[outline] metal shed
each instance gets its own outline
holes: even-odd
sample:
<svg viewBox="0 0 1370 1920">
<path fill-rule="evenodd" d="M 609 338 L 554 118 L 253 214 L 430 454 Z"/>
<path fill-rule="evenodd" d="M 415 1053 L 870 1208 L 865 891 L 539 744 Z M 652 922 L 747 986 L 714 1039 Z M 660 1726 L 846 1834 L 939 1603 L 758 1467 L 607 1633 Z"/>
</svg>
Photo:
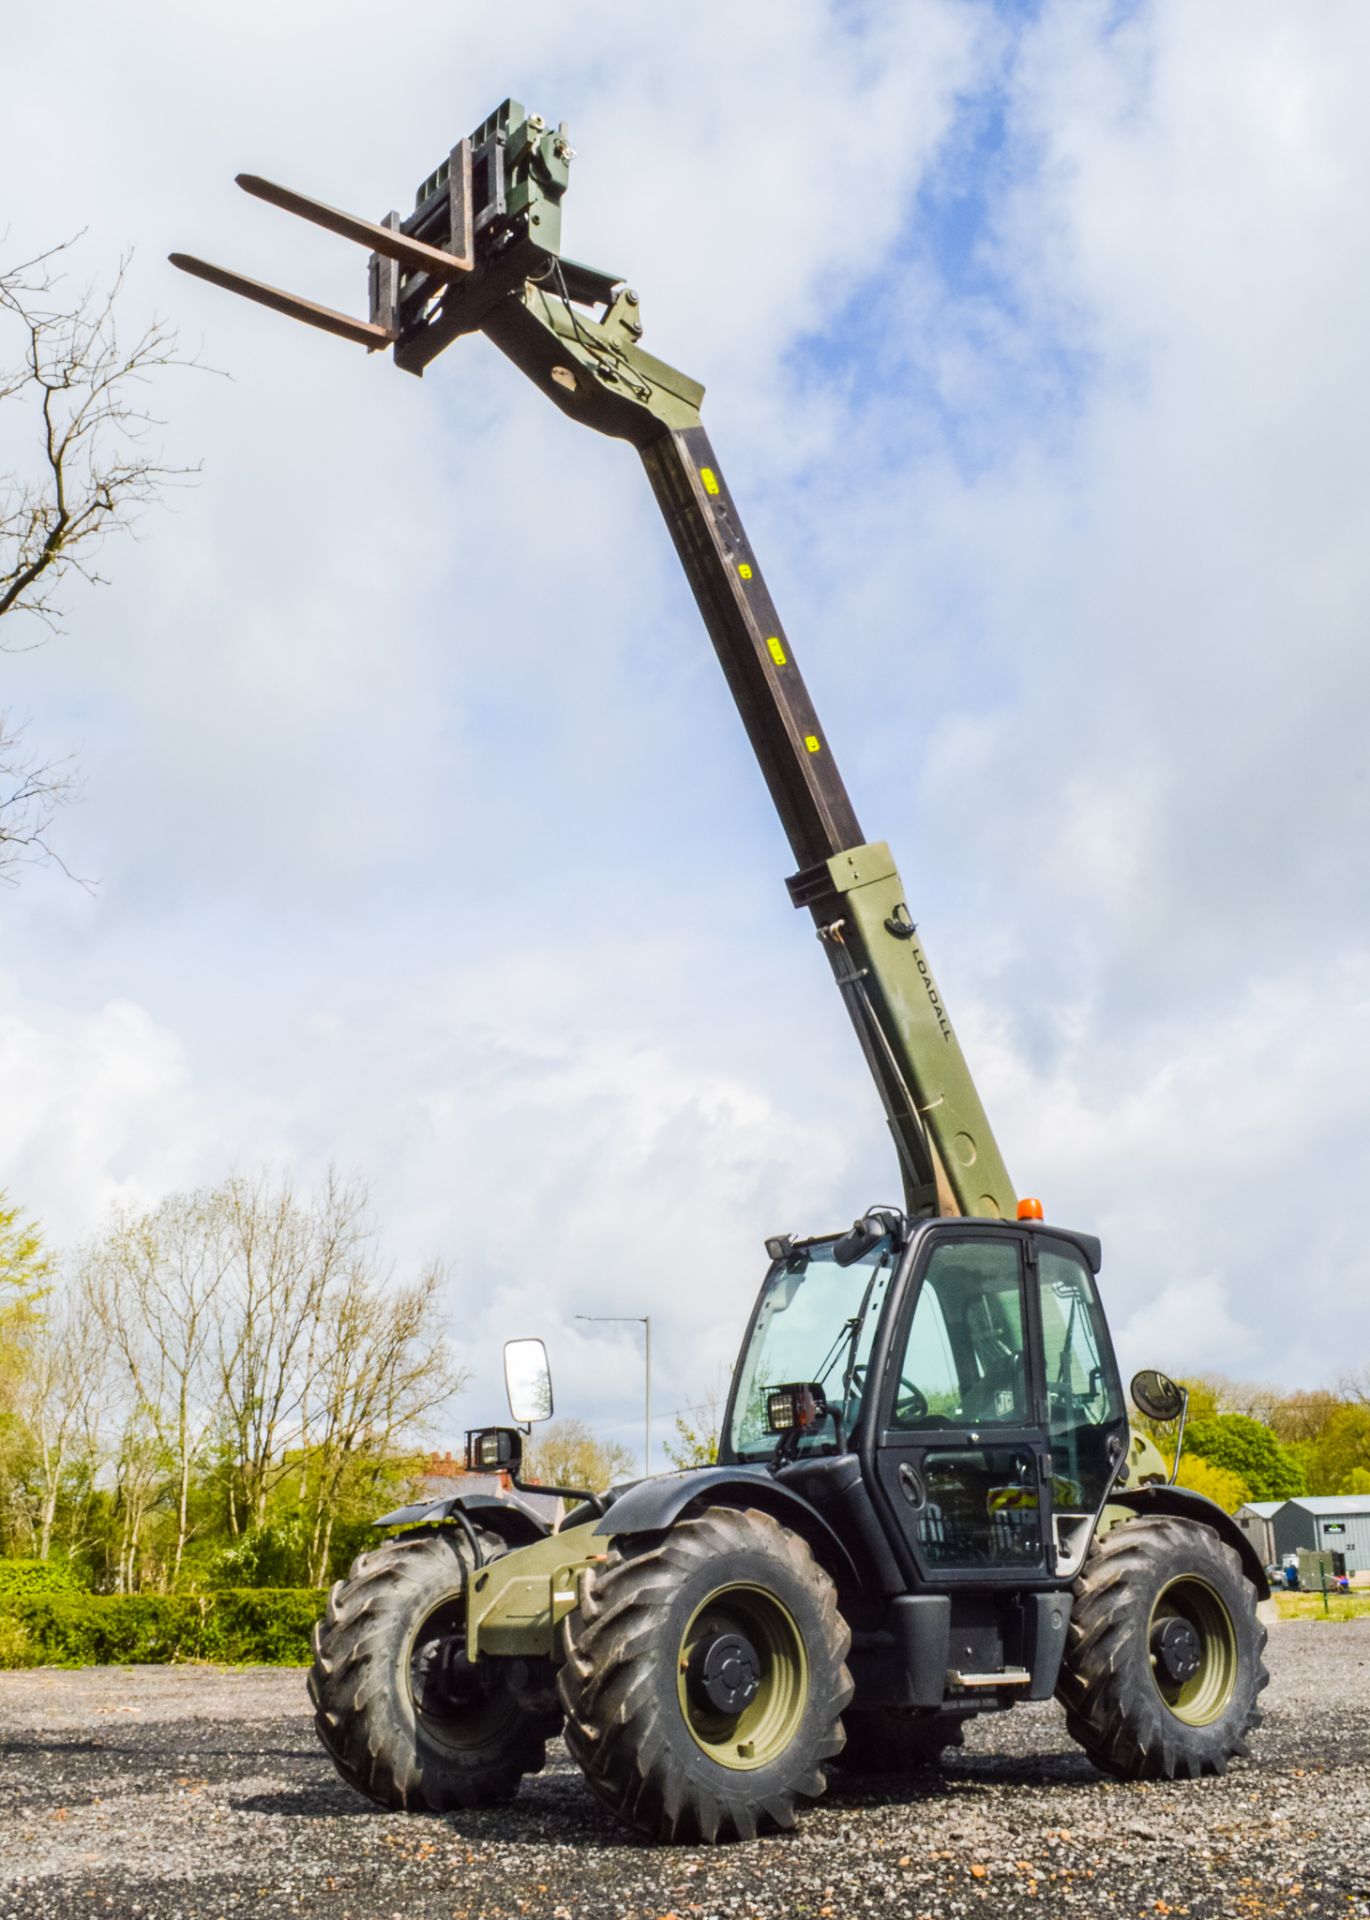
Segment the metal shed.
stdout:
<svg viewBox="0 0 1370 1920">
<path fill-rule="evenodd" d="M 1279 1501 L 1246 1502 L 1234 1515 L 1239 1526 L 1247 1536 L 1264 1566 L 1272 1565 L 1277 1559 L 1273 1517 L 1284 1503 Z"/>
<path fill-rule="evenodd" d="M 1345 1495 L 1337 1496 L 1302 1496 L 1282 1503 L 1271 1519 L 1277 1558 L 1302 1548 L 1326 1549 L 1347 1555 L 1348 1565 L 1359 1571 L 1370 1568 L 1370 1495 Z"/>
</svg>

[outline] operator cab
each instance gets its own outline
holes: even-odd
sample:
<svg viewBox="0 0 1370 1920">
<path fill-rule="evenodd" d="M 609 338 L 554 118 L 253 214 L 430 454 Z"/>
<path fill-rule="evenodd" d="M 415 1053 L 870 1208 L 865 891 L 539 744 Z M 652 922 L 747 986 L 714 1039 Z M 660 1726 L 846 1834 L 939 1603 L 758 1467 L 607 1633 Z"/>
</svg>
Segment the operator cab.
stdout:
<svg viewBox="0 0 1370 1920">
<path fill-rule="evenodd" d="M 1012 1224 L 961 1219 L 908 1222 L 885 1209 L 845 1236 L 770 1243 L 776 1254 L 756 1306 L 725 1420 L 720 1461 L 773 1466 L 780 1476 L 812 1483 L 819 1460 L 858 1456 L 863 1481 L 906 1582 L 936 1586 L 1072 1578 L 1087 1550 L 1093 1523 L 1126 1448 L 1126 1407 L 1094 1280 L 1099 1260 L 1098 1241 L 1031 1221 Z M 809 1387 L 807 1425 L 777 1435 L 767 1415 L 771 1393 L 790 1382 Z"/>
</svg>

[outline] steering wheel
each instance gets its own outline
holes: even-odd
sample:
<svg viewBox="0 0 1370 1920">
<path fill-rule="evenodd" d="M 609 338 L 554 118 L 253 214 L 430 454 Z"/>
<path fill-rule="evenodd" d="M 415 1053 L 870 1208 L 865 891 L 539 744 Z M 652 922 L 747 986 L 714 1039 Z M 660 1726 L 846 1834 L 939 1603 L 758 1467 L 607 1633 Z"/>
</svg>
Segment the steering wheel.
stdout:
<svg viewBox="0 0 1370 1920">
<path fill-rule="evenodd" d="M 919 1387 L 905 1376 L 900 1375 L 898 1381 L 899 1391 L 895 1399 L 894 1416 L 896 1424 L 907 1425 L 926 1416 L 928 1412 L 928 1404 L 925 1396 Z M 859 1365 L 852 1370 L 851 1381 L 851 1390 L 859 1400 L 864 1397 L 866 1369 L 865 1365 Z"/>
<path fill-rule="evenodd" d="M 924 1394 L 918 1386 L 901 1375 L 899 1379 L 900 1393 L 895 1397 L 894 1416 L 896 1424 L 906 1426 L 928 1415 L 928 1403 Z"/>
</svg>

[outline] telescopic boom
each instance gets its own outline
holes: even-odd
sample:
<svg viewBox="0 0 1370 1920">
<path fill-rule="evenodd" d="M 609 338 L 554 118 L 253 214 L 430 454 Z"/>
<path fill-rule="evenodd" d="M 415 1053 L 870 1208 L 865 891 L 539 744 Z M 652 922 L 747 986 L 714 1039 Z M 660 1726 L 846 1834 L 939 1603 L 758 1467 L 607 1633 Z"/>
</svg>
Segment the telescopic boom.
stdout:
<svg viewBox="0 0 1370 1920">
<path fill-rule="evenodd" d="M 909 1211 L 1013 1218 L 1016 1197 L 923 948 L 889 849 L 865 838 L 701 419 L 702 385 L 643 351 L 639 295 L 621 279 L 560 255 L 560 207 L 573 155 L 565 133 L 508 100 L 420 186 L 412 214 L 372 222 L 247 174 L 238 183 L 261 199 L 371 248 L 369 318 L 361 321 L 180 253 L 170 257 L 180 268 L 372 350 L 390 345 L 397 366 L 417 374 L 460 334 L 481 331 L 572 419 L 637 447 L 792 849 L 797 870 L 788 883 L 793 904 L 810 912 L 875 1083 L 897 1149 Z"/>
</svg>

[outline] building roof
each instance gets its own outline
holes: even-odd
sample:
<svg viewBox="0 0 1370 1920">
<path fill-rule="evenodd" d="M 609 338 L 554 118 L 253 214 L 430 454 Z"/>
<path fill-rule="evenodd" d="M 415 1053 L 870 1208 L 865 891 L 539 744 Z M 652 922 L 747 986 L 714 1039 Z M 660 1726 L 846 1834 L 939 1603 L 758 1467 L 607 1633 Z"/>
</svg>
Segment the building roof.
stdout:
<svg viewBox="0 0 1370 1920">
<path fill-rule="evenodd" d="M 1238 1513 L 1250 1513 L 1266 1520 L 1272 1518 L 1274 1514 L 1285 1502 L 1281 1501 L 1262 1501 L 1258 1502 L 1246 1502 L 1238 1509 Z"/>
<path fill-rule="evenodd" d="M 1288 1504 L 1304 1509 L 1316 1515 L 1335 1515 L 1370 1516 L 1370 1495 L 1358 1494 L 1334 1496 L 1300 1496 L 1290 1500 Z"/>
</svg>

